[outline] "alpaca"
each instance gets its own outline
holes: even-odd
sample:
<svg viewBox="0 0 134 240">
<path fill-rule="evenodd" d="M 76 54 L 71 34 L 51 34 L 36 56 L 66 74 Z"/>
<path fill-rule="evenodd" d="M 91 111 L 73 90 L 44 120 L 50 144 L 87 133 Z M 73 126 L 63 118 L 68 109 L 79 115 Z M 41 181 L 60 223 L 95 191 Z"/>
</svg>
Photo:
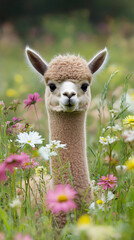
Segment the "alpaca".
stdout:
<svg viewBox="0 0 134 240">
<path fill-rule="evenodd" d="M 60 156 L 63 168 L 69 162 L 71 174 L 73 181 L 73 185 L 78 193 L 76 202 L 78 207 L 82 206 L 83 198 L 88 205 L 91 198 L 91 192 L 90 181 L 86 151 L 86 118 L 88 109 L 91 101 L 90 84 L 92 79 L 92 75 L 104 64 L 107 54 L 107 50 L 106 48 L 98 53 L 88 62 L 79 56 L 71 55 L 57 56 L 48 64 L 34 51 L 28 47 L 26 49 L 26 55 L 29 62 L 34 68 L 38 72 L 44 77 L 46 86 L 45 96 L 45 100 L 48 116 L 50 139 L 50 141 L 55 140 L 60 140 L 62 144 L 66 144 L 67 150 L 60 150 Z M 54 188 L 57 184 L 61 183 L 61 166 L 56 157 L 52 157 L 50 161 L 50 166 L 52 177 L 51 187 Z M 68 168 L 65 168 L 63 176 L 64 184 L 69 183 L 69 174 Z M 64 215 L 58 220 L 59 226 L 63 225 Z"/>
</svg>

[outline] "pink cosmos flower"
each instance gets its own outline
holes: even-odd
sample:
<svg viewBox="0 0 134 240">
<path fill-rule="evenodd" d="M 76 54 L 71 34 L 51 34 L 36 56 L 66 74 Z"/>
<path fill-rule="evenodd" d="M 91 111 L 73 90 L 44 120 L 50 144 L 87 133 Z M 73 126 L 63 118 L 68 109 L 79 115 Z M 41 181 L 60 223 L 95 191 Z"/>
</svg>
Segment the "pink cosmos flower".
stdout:
<svg viewBox="0 0 134 240">
<path fill-rule="evenodd" d="M 35 168 L 33 167 L 39 165 L 38 162 L 36 162 L 34 158 L 31 159 L 29 158 L 26 159 L 25 158 L 22 164 L 22 169 L 25 170 L 27 168 Z"/>
<path fill-rule="evenodd" d="M 33 237 L 32 239 L 30 235 L 24 235 L 24 236 L 20 233 L 18 233 L 14 238 L 14 240 L 33 240 Z"/>
<path fill-rule="evenodd" d="M 117 186 L 117 178 L 112 175 L 114 174 L 109 175 L 108 173 L 107 177 L 103 176 L 101 178 L 99 181 L 100 182 L 96 184 L 104 187 L 102 188 L 105 190 L 107 190 L 109 187 L 109 189 L 113 189 L 116 184 Z"/>
<path fill-rule="evenodd" d="M 29 155 L 25 154 L 27 153 L 22 152 L 21 153 L 20 155 L 16 154 L 12 154 L 8 157 L 5 159 L 5 168 L 8 169 L 12 174 L 13 172 L 14 167 L 21 167 L 23 166 L 23 162 L 28 161 L 29 161 Z"/>
<path fill-rule="evenodd" d="M 0 181 L 4 181 L 7 180 L 6 173 L 5 162 L 4 162 L 0 164 Z"/>
<path fill-rule="evenodd" d="M 37 103 L 37 102 L 42 100 L 42 99 L 38 97 L 41 96 L 37 93 L 33 93 L 35 94 L 30 94 L 28 95 L 28 99 L 24 100 L 25 106 L 26 107 L 24 108 L 29 107 L 33 104 Z"/>
<path fill-rule="evenodd" d="M 78 193 L 72 188 L 71 188 L 69 184 L 65 185 L 60 184 L 56 186 L 55 190 L 49 190 L 47 194 L 46 195 L 46 205 L 47 209 L 49 209 L 54 213 L 59 213 L 60 211 L 67 212 L 73 209 L 77 208 L 77 207 L 74 201 L 72 200 L 76 197 L 74 196 Z"/>
</svg>

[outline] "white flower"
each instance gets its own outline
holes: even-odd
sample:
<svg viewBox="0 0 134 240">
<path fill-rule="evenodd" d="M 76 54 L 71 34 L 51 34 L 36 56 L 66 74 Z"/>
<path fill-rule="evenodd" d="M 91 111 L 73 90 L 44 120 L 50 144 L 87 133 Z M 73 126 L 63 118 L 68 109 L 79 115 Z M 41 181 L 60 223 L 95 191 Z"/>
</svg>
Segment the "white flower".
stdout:
<svg viewBox="0 0 134 240">
<path fill-rule="evenodd" d="M 51 156 L 57 156 L 57 153 L 54 151 L 53 151 L 50 149 L 48 143 L 45 148 L 43 145 L 39 150 L 39 154 L 46 160 L 49 160 Z"/>
<path fill-rule="evenodd" d="M 98 209 L 105 210 L 105 203 L 109 202 L 110 201 L 114 198 L 114 194 L 110 191 L 109 190 L 106 196 L 104 193 L 103 193 L 101 198 L 96 201 L 97 202 L 92 202 L 89 207 L 90 210 L 94 210 Z"/>
<path fill-rule="evenodd" d="M 108 202 L 112 200 L 114 198 L 114 194 L 110 191 L 109 190 L 106 196 L 103 192 L 101 200 L 104 202 Z"/>
<path fill-rule="evenodd" d="M 43 137 L 42 139 L 38 132 L 30 131 L 29 133 L 25 132 L 21 133 L 21 132 L 17 135 L 18 139 L 15 141 L 18 141 L 23 147 L 25 144 L 29 144 L 31 147 L 35 147 L 35 144 L 42 144 L 42 142 L 44 139 Z"/>
<path fill-rule="evenodd" d="M 122 130 L 122 126 L 121 128 L 117 123 L 115 126 L 108 126 L 107 129 L 112 129 L 112 131 L 121 131 Z"/>
<path fill-rule="evenodd" d="M 61 141 L 58 141 L 54 140 L 49 143 L 51 144 L 47 144 L 46 147 L 53 151 L 54 151 L 59 148 L 66 149 L 66 144 L 61 144 Z"/>
<path fill-rule="evenodd" d="M 95 186 L 95 180 L 92 180 L 91 182 L 91 186 Z"/>
<path fill-rule="evenodd" d="M 125 141 L 126 142 L 133 142 L 134 140 L 134 130 L 125 130 L 122 134 Z"/>
<path fill-rule="evenodd" d="M 113 114 L 117 114 L 119 112 L 115 109 L 112 109 L 108 111 Z"/>
<path fill-rule="evenodd" d="M 120 165 L 116 166 L 116 171 L 119 173 L 125 173 L 127 170 L 127 166 L 125 165 Z"/>
<path fill-rule="evenodd" d="M 106 137 L 102 137 L 100 136 L 99 142 L 104 145 L 112 144 L 113 143 L 118 140 L 118 137 L 115 136 L 115 137 L 106 136 L 108 137 L 104 138 Z"/>
<path fill-rule="evenodd" d="M 16 208 L 17 209 L 21 207 L 21 203 L 19 198 L 17 198 L 13 200 L 11 204 L 10 202 L 9 206 L 12 208 Z"/>
</svg>

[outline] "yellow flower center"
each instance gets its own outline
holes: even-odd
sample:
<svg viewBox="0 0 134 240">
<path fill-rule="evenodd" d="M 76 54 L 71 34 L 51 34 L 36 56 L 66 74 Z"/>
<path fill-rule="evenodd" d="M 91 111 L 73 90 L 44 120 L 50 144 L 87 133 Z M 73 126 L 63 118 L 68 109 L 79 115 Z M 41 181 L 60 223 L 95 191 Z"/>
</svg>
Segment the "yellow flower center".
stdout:
<svg viewBox="0 0 134 240">
<path fill-rule="evenodd" d="M 105 142 L 106 142 L 106 138 L 102 137 L 101 136 L 101 140 Z"/>
<path fill-rule="evenodd" d="M 31 140 L 26 141 L 29 143 L 31 143 Z"/>
<path fill-rule="evenodd" d="M 95 202 L 98 204 L 102 205 L 103 203 L 104 202 L 100 199 L 99 199 Z"/>
<path fill-rule="evenodd" d="M 26 162 L 25 165 L 25 166 L 29 166 L 31 163 L 30 162 Z"/>
<path fill-rule="evenodd" d="M 91 224 L 91 220 L 89 216 L 85 214 L 86 215 L 83 215 L 79 218 L 77 222 L 77 226 L 86 225 L 87 225 Z"/>
<path fill-rule="evenodd" d="M 103 180 L 109 180 L 109 177 L 107 177 Z"/>
<path fill-rule="evenodd" d="M 61 202 L 66 202 L 68 199 L 66 195 L 61 195 L 58 197 L 58 201 Z"/>
</svg>

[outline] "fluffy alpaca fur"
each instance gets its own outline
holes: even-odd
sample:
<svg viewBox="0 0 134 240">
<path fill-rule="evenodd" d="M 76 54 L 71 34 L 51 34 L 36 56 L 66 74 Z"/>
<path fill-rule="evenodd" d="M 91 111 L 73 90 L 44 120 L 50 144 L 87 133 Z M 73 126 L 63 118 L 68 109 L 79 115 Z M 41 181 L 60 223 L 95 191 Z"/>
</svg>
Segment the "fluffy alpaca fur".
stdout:
<svg viewBox="0 0 134 240">
<path fill-rule="evenodd" d="M 103 64 L 107 54 L 107 49 L 105 49 L 100 52 L 88 63 L 82 58 L 78 56 L 70 55 L 61 56 L 60 55 L 52 60 L 49 65 L 34 51 L 29 48 L 26 48 L 26 56 L 36 70 L 44 76 L 46 85 L 45 100 L 48 116 L 50 136 L 50 141 L 55 140 L 60 140 L 62 143 L 67 144 L 67 150 L 60 150 L 60 157 L 64 170 L 63 179 L 61 179 L 61 174 L 62 170 L 60 164 L 55 157 L 51 158 L 50 164 L 52 176 L 52 189 L 64 179 L 64 184 L 70 182 L 70 176 L 69 169 L 64 167 L 69 163 L 74 187 L 78 193 L 77 198 L 77 204 L 80 208 L 84 197 L 86 203 L 89 203 L 91 196 L 90 180 L 86 152 L 86 114 L 91 101 L 90 86 L 89 87 L 93 75 Z M 60 227 L 64 226 L 65 220 L 65 216 L 62 214 L 57 216 L 57 221 Z M 51 90 L 52 85 L 56 88 Z"/>
<path fill-rule="evenodd" d="M 70 79 L 74 81 L 88 80 L 90 83 L 91 79 L 91 72 L 87 65 L 87 62 L 79 56 L 72 55 L 68 55 L 62 56 L 60 55 L 56 57 L 49 63 L 49 67 L 45 74 L 45 78 L 46 84 L 49 80 L 61 82 L 65 80 Z"/>
</svg>

